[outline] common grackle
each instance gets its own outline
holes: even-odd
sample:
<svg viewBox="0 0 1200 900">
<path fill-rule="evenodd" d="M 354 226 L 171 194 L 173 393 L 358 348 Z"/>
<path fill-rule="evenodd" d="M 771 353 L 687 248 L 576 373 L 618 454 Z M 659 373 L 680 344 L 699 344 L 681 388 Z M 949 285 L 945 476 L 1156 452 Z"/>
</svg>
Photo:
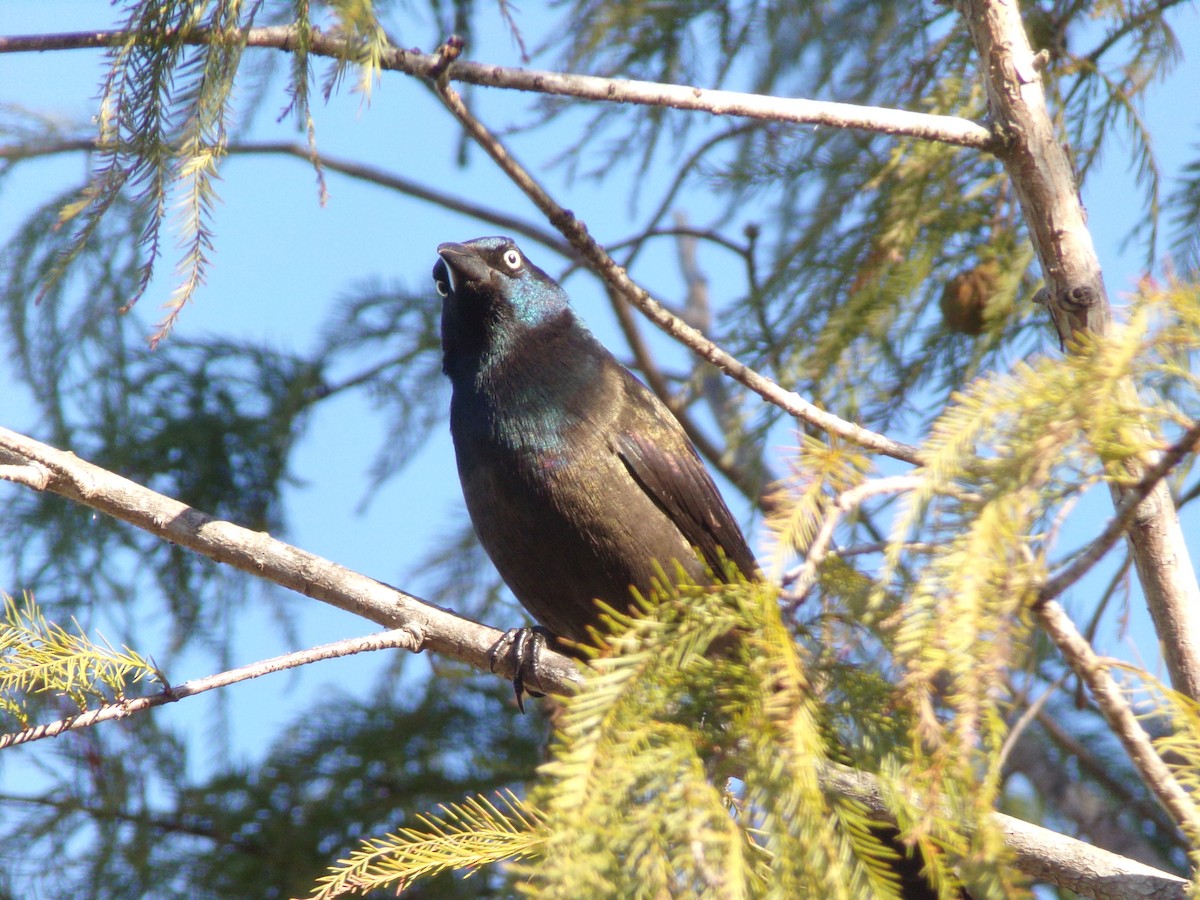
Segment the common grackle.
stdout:
<svg viewBox="0 0 1200 900">
<path fill-rule="evenodd" d="M 442 299 L 443 370 L 452 382 L 450 425 L 462 487 L 475 531 L 501 576 L 527 611 L 556 636 L 580 643 L 600 620 L 596 599 L 619 609 L 628 606 L 633 587 L 646 594 L 656 576 L 656 561 L 668 573 L 676 562 L 698 583 L 731 563 L 748 578 L 759 577 L 754 555 L 681 426 L 660 400 L 606 350 L 572 311 L 565 290 L 527 258 L 509 237 L 484 237 L 464 243 L 440 243 L 432 277 Z M 900 846 L 894 829 L 881 832 L 900 857 L 893 863 L 905 900 L 938 897 L 920 875 L 921 864 Z"/>
<path fill-rule="evenodd" d="M 725 558 L 750 578 L 757 571 L 753 553 L 680 425 L 659 399 L 610 354 L 575 315 L 562 288 L 525 257 L 510 238 L 488 237 L 464 243 L 441 243 L 433 275 L 442 300 L 443 369 L 453 383 L 450 424 L 466 504 L 479 539 L 501 575 L 522 605 L 555 636 L 576 642 L 588 640 L 587 628 L 599 622 L 598 599 L 618 609 L 629 606 L 632 588 L 648 594 L 658 563 L 669 573 L 677 561 L 692 579 L 704 583 L 706 563 L 714 572 L 724 572 Z"/>
</svg>

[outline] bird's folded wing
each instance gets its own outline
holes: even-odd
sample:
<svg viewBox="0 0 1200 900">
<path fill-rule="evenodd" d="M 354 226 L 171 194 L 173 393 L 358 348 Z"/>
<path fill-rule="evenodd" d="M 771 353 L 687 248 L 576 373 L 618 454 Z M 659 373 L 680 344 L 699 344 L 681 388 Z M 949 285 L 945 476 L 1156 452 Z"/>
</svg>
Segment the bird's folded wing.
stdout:
<svg viewBox="0 0 1200 900">
<path fill-rule="evenodd" d="M 635 431 L 624 431 L 616 436 L 616 451 L 634 479 L 677 526 L 689 545 L 696 548 L 717 577 L 721 577 L 726 561 L 731 562 L 747 577 L 756 578 L 757 566 L 740 530 L 700 460 L 681 439 L 678 452 L 663 448 L 661 440 L 657 441 Z"/>
</svg>

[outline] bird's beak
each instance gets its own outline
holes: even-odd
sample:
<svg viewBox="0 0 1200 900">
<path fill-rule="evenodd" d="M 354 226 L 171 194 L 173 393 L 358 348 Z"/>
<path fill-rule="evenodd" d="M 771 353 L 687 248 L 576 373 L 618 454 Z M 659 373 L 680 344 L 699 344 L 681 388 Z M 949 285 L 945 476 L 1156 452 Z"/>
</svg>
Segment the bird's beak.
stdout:
<svg viewBox="0 0 1200 900">
<path fill-rule="evenodd" d="M 490 281 L 492 269 L 474 249 L 459 243 L 448 242 L 438 245 L 437 252 L 446 264 L 451 282 L 450 289 L 456 292 L 461 285 L 472 282 L 481 283 Z"/>
</svg>

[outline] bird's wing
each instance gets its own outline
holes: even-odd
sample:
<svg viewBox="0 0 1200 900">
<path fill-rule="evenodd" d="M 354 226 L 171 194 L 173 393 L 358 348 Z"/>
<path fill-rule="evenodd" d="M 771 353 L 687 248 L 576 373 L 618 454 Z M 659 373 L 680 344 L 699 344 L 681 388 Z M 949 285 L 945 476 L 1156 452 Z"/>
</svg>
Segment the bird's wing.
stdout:
<svg viewBox="0 0 1200 900">
<path fill-rule="evenodd" d="M 648 435 L 633 427 L 619 432 L 616 439 L 618 454 L 634 479 L 675 524 L 689 544 L 697 548 L 707 564 L 719 575 L 723 570 L 722 557 L 732 563 L 748 578 L 756 577 L 757 565 L 741 531 L 706 470 L 677 425 L 672 421 L 673 426 L 666 434 Z"/>
</svg>

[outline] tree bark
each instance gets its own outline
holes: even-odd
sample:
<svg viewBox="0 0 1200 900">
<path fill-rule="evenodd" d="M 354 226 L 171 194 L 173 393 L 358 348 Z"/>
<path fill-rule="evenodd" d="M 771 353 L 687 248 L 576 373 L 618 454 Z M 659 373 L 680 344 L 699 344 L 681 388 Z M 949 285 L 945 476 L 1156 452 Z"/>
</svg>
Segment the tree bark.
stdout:
<svg viewBox="0 0 1200 900">
<path fill-rule="evenodd" d="M 393 629 L 408 629 L 412 634 L 412 652 L 429 649 L 488 671 L 492 669 L 489 652 L 503 632 L 477 623 L 262 533 L 213 517 L 77 457 L 0 426 L 0 478 L 59 495 L 141 528 L 164 540 Z M 581 679 L 575 662 L 548 649 L 541 654 L 537 668 L 538 684 L 550 692 L 570 693 Z M 495 672 L 510 678 L 516 674 L 508 659 L 498 659 Z"/>
<path fill-rule="evenodd" d="M 1112 322 L 1111 310 L 1069 156 L 1055 134 L 1042 89 L 1039 58 L 1030 47 L 1015 0 L 957 0 L 979 56 L 994 128 L 1001 141 L 998 155 L 1009 174 L 1046 281 L 1044 299 L 1064 347 L 1075 348 L 1079 337 L 1107 334 Z M 1139 505 L 1126 533 L 1142 588 L 1162 647 L 1173 688 L 1200 701 L 1200 590 L 1168 486 L 1161 481 Z M 1137 481 L 1152 460 L 1127 464 L 1130 480 Z M 1113 486 L 1114 501 L 1119 504 L 1125 492 L 1120 486 Z M 1133 393 L 1137 388 L 1129 383 L 1120 389 Z"/>
</svg>

